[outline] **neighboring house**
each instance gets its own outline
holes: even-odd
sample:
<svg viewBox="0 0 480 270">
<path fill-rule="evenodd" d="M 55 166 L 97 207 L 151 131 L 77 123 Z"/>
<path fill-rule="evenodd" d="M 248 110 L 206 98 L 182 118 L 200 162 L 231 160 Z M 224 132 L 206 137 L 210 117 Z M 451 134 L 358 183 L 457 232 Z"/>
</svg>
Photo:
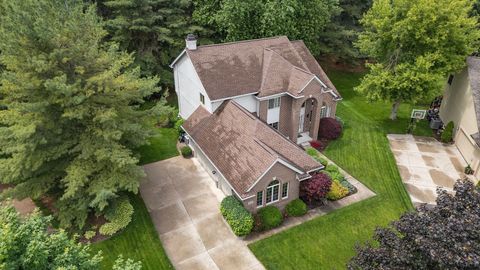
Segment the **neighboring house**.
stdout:
<svg viewBox="0 0 480 270">
<path fill-rule="evenodd" d="M 300 182 L 310 178 L 311 174 L 324 168 L 297 145 L 317 138 L 321 119 L 325 117 L 335 117 L 336 106 L 341 97 L 338 92 L 302 41 L 290 41 L 286 36 L 213 45 L 197 46 L 196 39 L 192 34 L 186 38 L 186 48 L 174 61 L 171 66 L 174 70 L 175 88 L 178 98 L 180 116 L 186 120 L 183 126 L 188 138 L 188 142 L 195 155 L 223 192 L 228 195 L 233 195 L 240 199 L 248 210 L 256 212 L 258 208 L 272 204 L 282 208 L 290 201 L 299 197 Z"/>
<path fill-rule="evenodd" d="M 212 114 L 203 106 L 199 106 L 184 123 L 183 127 L 189 138 L 189 144 L 196 156 L 216 183 L 217 187 L 227 195 L 233 195 L 240 199 L 246 208 L 252 212 L 256 212 L 258 208 L 273 204 L 282 208 L 290 201 L 299 197 L 299 190 L 300 182 L 310 178 L 310 173 L 323 169 L 323 166 L 306 154 L 304 150 L 272 128 L 244 108 L 235 101 L 230 100 L 222 103 Z"/>
<path fill-rule="evenodd" d="M 212 45 L 197 46 L 196 39 L 192 34 L 186 38 L 187 47 L 175 60 L 170 66 L 174 69 L 175 89 L 178 97 L 179 113 L 182 118 L 187 119 L 201 104 L 208 112 L 213 113 L 221 104 L 228 100 L 233 100 L 293 141 L 299 143 L 317 139 L 320 122 L 322 117 L 335 117 L 336 103 L 342 98 L 325 73 L 302 41 L 291 41 L 285 36 Z"/>
<path fill-rule="evenodd" d="M 467 60 L 467 66 L 461 73 L 449 76 L 440 110 L 440 118 L 446 124 L 452 120 L 454 124 L 454 140 L 457 147 L 464 158 L 470 165 L 475 172 L 475 177 L 480 179 L 480 98 L 480 58 L 476 57 L 469 57 Z"/>
</svg>

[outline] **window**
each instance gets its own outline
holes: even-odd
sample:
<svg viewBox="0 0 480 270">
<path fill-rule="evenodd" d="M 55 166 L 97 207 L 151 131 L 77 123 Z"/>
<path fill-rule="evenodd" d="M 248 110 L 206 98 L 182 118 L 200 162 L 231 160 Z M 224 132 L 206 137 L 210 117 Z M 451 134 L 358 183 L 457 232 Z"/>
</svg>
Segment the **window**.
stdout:
<svg viewBox="0 0 480 270">
<path fill-rule="evenodd" d="M 271 99 L 270 98 L 268 105 L 268 109 L 271 109 L 276 108 L 280 106 L 280 97 L 275 98 Z"/>
<path fill-rule="evenodd" d="M 329 116 L 329 110 L 328 106 L 324 105 L 321 107 L 320 114 L 320 118 L 330 117 Z"/>
<path fill-rule="evenodd" d="M 274 122 L 276 123 L 270 123 L 269 126 L 271 126 L 273 128 L 278 130 L 279 122 Z"/>
<path fill-rule="evenodd" d="M 200 95 L 200 100 L 202 104 L 205 104 L 205 98 L 203 94 L 201 92 Z"/>
<path fill-rule="evenodd" d="M 279 199 L 279 188 L 280 184 L 278 180 L 273 180 L 268 186 L 266 190 L 266 204 L 272 203 L 278 201 Z"/>
<path fill-rule="evenodd" d="M 288 182 L 284 183 L 283 182 L 282 189 L 282 199 L 284 199 L 288 197 Z"/>
<path fill-rule="evenodd" d="M 257 191 L 257 199 L 256 203 L 257 207 L 259 207 L 263 205 L 263 191 L 259 191 L 258 193 Z"/>
<path fill-rule="evenodd" d="M 450 74 L 450 76 L 448 76 L 448 85 L 452 85 L 453 79 L 453 75 Z"/>
</svg>

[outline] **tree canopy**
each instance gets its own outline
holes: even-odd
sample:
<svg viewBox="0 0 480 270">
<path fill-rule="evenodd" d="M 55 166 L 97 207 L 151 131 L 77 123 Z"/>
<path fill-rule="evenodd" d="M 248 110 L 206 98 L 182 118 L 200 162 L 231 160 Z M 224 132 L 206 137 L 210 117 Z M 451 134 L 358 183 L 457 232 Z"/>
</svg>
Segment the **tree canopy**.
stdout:
<svg viewBox="0 0 480 270">
<path fill-rule="evenodd" d="M 348 265 L 348 269 L 360 269 L 364 270 L 377 269 L 480 269 L 480 191 L 467 179 L 457 181 L 454 187 L 455 196 L 444 190 L 438 190 L 437 206 L 429 207 L 423 204 L 417 211 L 404 214 L 399 220 L 394 222 L 388 228 L 378 228 L 375 232 L 374 238 L 378 243 L 370 243 L 363 247 L 357 247 L 357 254 Z"/>
<path fill-rule="evenodd" d="M 338 5 L 338 0 L 314 0 L 310 1 L 288 0 L 264 0 L 260 1 L 252 0 L 194 0 L 195 9 L 193 14 L 194 19 L 203 25 L 218 29 L 225 41 L 233 41 L 259 38 L 282 35 L 286 35 L 293 40 L 302 38 L 314 55 L 319 55 L 319 40 L 320 34 L 331 19 L 332 15 L 336 14 L 339 10 Z"/>
<path fill-rule="evenodd" d="M 367 96 L 370 100 L 388 100 L 394 102 L 391 118 L 396 120 L 396 111 L 402 101 L 416 102 L 431 96 L 432 92 L 439 91 L 442 80 L 448 73 L 457 71 L 465 65 L 466 56 L 474 52 L 478 46 L 479 34 L 476 17 L 471 17 L 472 2 L 467 0 L 460 0 L 456 1 L 444 0 L 433 1 L 427 0 L 412 1 L 404 0 L 376 0 L 361 21 L 365 30 L 361 33 L 357 44 L 361 52 L 372 58 L 374 62 L 368 65 L 370 70 L 356 90 Z"/>
<path fill-rule="evenodd" d="M 150 110 L 143 111 L 138 109 L 144 98 L 157 91 L 158 78 L 141 78 L 139 68 L 132 67 L 133 57 L 125 52 L 120 52 L 117 45 L 103 42 L 107 33 L 103 28 L 94 6 L 71 0 L 28 0 L 14 1 L 0 0 L 0 8 L 6 12 L 0 19 L 0 61 L 5 67 L 0 79 L 0 95 L 7 106 L 7 110 L 0 110 L 0 182 L 16 185 L 8 195 L 22 198 L 28 196 L 36 199 L 48 193 L 57 198 L 58 217 L 62 226 L 75 225 L 82 228 L 89 213 L 102 213 L 125 192 L 138 192 L 139 180 L 145 175 L 133 150 L 144 143 L 152 133 L 152 127 L 144 124 L 146 118 L 170 110 L 161 102 Z"/>
</svg>

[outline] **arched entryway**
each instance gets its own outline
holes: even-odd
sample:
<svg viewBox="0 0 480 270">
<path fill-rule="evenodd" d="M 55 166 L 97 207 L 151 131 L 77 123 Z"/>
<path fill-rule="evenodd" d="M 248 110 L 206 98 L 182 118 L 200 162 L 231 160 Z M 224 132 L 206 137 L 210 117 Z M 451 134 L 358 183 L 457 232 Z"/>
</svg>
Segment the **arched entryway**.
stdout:
<svg viewBox="0 0 480 270">
<path fill-rule="evenodd" d="M 300 109 L 298 129 L 298 138 L 304 137 L 308 140 L 307 136 L 311 138 L 314 133 L 315 121 L 318 121 L 317 116 L 318 101 L 314 98 L 308 98 L 302 104 Z"/>
</svg>

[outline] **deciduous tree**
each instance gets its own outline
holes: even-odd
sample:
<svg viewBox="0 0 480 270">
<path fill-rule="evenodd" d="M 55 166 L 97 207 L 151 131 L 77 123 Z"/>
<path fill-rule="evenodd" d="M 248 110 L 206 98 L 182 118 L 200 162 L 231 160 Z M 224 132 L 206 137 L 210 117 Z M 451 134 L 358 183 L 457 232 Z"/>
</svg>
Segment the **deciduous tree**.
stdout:
<svg viewBox="0 0 480 270">
<path fill-rule="evenodd" d="M 371 8 L 362 19 L 362 24 L 365 30 L 359 37 L 358 46 L 361 52 L 372 58 L 375 62 L 368 65 L 370 72 L 363 78 L 361 84 L 355 89 L 366 96 L 371 100 L 388 100 L 393 102 L 390 119 L 396 119 L 399 105 L 402 101 L 417 102 L 440 90 L 442 80 L 448 73 L 457 71 L 463 67 L 467 56 L 476 50 L 480 35 L 477 26 L 477 18 L 469 16 L 472 6 L 472 2 L 467 0 L 440 0 L 436 1 L 424 0 L 413 1 L 403 0 L 376 0 Z"/>
<path fill-rule="evenodd" d="M 145 174 L 132 150 L 145 143 L 146 138 L 152 134 L 151 127 L 143 124 L 146 119 L 170 110 L 161 103 L 150 110 L 143 111 L 138 109 L 144 98 L 157 91 L 158 78 L 140 78 L 140 70 L 132 67 L 133 59 L 131 55 L 119 51 L 117 45 L 103 43 L 106 34 L 93 6 L 86 6 L 79 1 L 67 0 L 24 0 L 14 1 L 0 0 L 0 8 L 6 12 L 0 19 L 0 62 L 6 67 L 1 76 L 0 95 L 8 109 L 0 111 L 0 182 L 14 184 L 15 188 L 8 195 L 21 198 L 26 197 L 38 198 L 49 192 L 57 198 L 58 216 L 62 226 L 76 225 L 81 228 L 90 212 L 103 213 L 123 192 L 137 192 L 139 181 Z"/>
<path fill-rule="evenodd" d="M 454 187 L 455 195 L 449 194 L 444 190 L 438 191 L 437 205 L 432 207 L 422 206 L 416 211 L 404 214 L 399 220 L 394 222 L 388 228 L 378 228 L 375 232 L 374 238 L 377 243 L 368 243 L 365 247 L 357 247 L 357 254 L 348 265 L 348 269 L 360 269 L 364 270 L 377 269 L 476 269 L 480 269 L 480 191 L 468 180 L 458 180 Z"/>
</svg>

